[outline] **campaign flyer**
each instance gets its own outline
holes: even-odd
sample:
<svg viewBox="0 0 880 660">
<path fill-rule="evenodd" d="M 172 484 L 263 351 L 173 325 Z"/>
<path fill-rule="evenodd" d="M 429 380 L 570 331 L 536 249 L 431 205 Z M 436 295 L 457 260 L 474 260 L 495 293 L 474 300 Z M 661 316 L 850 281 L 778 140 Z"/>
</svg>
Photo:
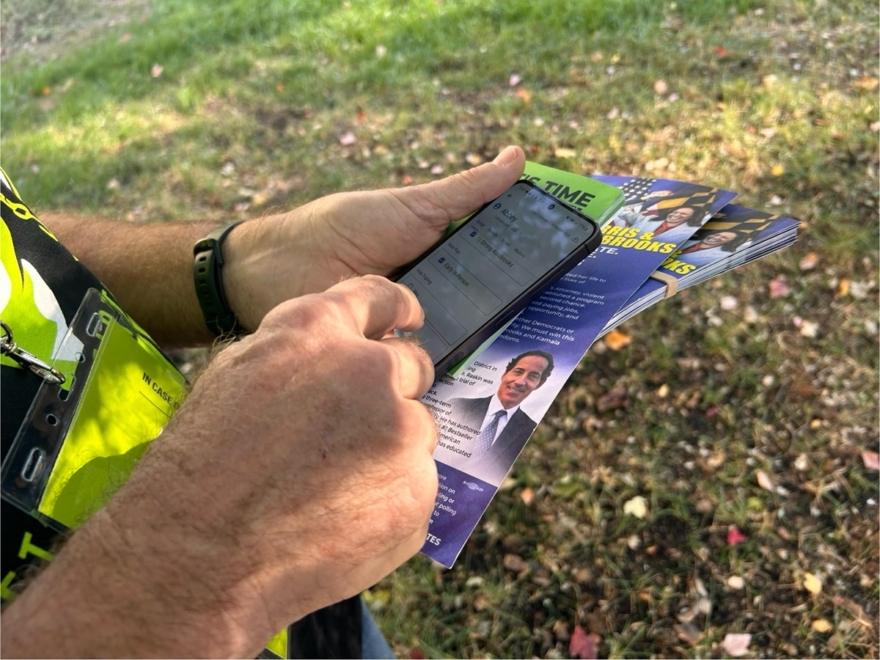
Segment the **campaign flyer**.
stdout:
<svg viewBox="0 0 880 660">
<path fill-rule="evenodd" d="M 678 242 L 665 241 L 664 234 L 697 214 L 698 221 L 690 226 L 691 233 L 736 195 L 731 192 L 669 180 L 626 177 L 603 177 L 603 181 L 623 189 L 628 204 L 605 225 L 601 246 L 536 300 L 457 378 L 447 376 L 437 381 L 422 400 L 433 412 L 441 435 L 434 454 L 441 485 L 422 552 L 446 567 L 451 567 L 513 463 L 575 368 L 607 323 L 658 267 L 678 248 Z M 675 208 L 692 207 L 694 212 L 672 215 Z"/>
<path fill-rule="evenodd" d="M 799 221 L 791 218 L 772 214 L 733 204 L 728 204 L 663 262 L 653 278 L 645 282 L 605 328 L 606 332 L 663 298 L 670 281 L 676 289 L 683 289 L 776 251 L 795 242 Z"/>
</svg>

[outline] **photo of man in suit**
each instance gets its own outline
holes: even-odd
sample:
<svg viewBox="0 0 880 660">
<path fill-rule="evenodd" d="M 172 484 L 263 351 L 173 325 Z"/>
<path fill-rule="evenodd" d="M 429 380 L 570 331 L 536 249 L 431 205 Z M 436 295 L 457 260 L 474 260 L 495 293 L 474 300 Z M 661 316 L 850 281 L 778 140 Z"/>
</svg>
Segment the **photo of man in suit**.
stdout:
<svg viewBox="0 0 880 660">
<path fill-rule="evenodd" d="M 539 350 L 530 350 L 515 357 L 509 362 L 502 376 L 498 389 L 492 396 L 474 399 L 465 398 L 451 399 L 450 419 L 470 429 L 475 434 L 469 446 L 470 456 L 460 463 L 461 468 L 475 477 L 496 485 L 500 484 L 536 426 L 536 422 L 520 409 L 522 402 L 534 391 L 544 384 L 553 370 L 554 363 L 552 354 Z"/>
</svg>

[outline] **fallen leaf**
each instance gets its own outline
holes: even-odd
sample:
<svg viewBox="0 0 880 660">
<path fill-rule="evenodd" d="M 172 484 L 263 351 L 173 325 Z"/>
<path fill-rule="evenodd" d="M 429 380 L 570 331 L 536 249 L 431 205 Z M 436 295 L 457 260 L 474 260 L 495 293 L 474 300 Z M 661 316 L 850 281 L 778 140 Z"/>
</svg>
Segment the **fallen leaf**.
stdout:
<svg viewBox="0 0 880 660">
<path fill-rule="evenodd" d="M 746 536 L 740 532 L 736 526 L 731 526 L 728 531 L 727 536 L 727 545 L 735 545 L 744 542 L 748 540 Z"/>
<path fill-rule="evenodd" d="M 641 496 L 636 496 L 625 503 L 623 508 L 624 514 L 632 515 L 639 519 L 644 519 L 648 512 L 648 504 L 646 499 Z"/>
<path fill-rule="evenodd" d="M 599 397 L 596 403 L 596 409 L 600 412 L 628 407 L 629 401 L 625 387 L 620 386 L 614 388 L 605 394 Z"/>
<path fill-rule="evenodd" d="M 733 296 L 723 296 L 720 300 L 720 305 L 722 310 L 729 311 L 737 308 L 738 304 L 737 298 Z"/>
<path fill-rule="evenodd" d="M 612 350 L 616 351 L 630 344 L 632 340 L 631 337 L 617 330 L 611 330 L 604 338 L 604 343 Z"/>
<path fill-rule="evenodd" d="M 723 642 L 724 649 L 730 656 L 739 657 L 748 653 L 748 648 L 751 641 L 751 635 L 746 633 L 738 634 L 729 633 L 725 635 Z"/>
<path fill-rule="evenodd" d="M 864 610 L 859 604 L 852 600 L 839 595 L 832 598 L 835 605 L 844 607 L 851 614 L 856 617 L 858 623 L 863 626 L 870 628 L 873 627 L 873 620 L 867 616 Z"/>
<path fill-rule="evenodd" d="M 824 619 L 819 619 L 812 622 L 811 627 L 814 631 L 821 633 L 825 633 L 830 631 L 833 627 L 831 623 Z"/>
<path fill-rule="evenodd" d="M 817 338 L 819 331 L 819 327 L 818 323 L 812 321 L 804 320 L 801 325 L 799 333 L 803 336 L 809 338 Z"/>
<path fill-rule="evenodd" d="M 866 468 L 876 470 L 880 470 L 880 455 L 878 455 L 878 452 L 870 451 L 861 451 L 861 456 L 864 464 Z"/>
<path fill-rule="evenodd" d="M 151 77 L 156 78 L 162 75 L 164 68 L 158 64 L 154 64 L 151 68 Z"/>
<path fill-rule="evenodd" d="M 528 506 L 533 502 L 534 496 L 534 491 L 530 487 L 526 487 L 520 494 L 520 497 L 524 504 Z"/>
<path fill-rule="evenodd" d="M 776 298 L 788 296 L 790 293 L 790 288 L 787 282 L 784 278 L 775 278 L 769 282 L 769 294 L 771 298 Z"/>
<path fill-rule="evenodd" d="M 580 625 L 576 625 L 570 641 L 569 654 L 572 658 L 580 658 L 584 660 L 595 660 L 598 656 L 598 647 L 600 640 L 599 636 L 593 633 L 587 634 Z"/>
<path fill-rule="evenodd" d="M 861 76 L 852 83 L 854 88 L 869 91 L 876 89 L 880 84 L 880 80 L 871 76 Z"/>
<path fill-rule="evenodd" d="M 822 581 L 812 573 L 807 572 L 804 576 L 804 588 L 812 594 L 817 596 L 822 590 Z"/>
<path fill-rule="evenodd" d="M 668 91 L 668 86 L 665 80 L 660 79 L 654 82 L 654 90 L 656 94 L 661 95 L 665 95 Z"/>
<path fill-rule="evenodd" d="M 509 86 L 514 87 L 519 84 L 522 80 L 522 77 L 518 74 L 512 74 L 509 78 Z"/>
<path fill-rule="evenodd" d="M 744 579 L 740 576 L 732 576 L 728 579 L 727 583 L 729 587 L 736 590 L 740 590 L 744 588 L 745 584 Z"/>
<path fill-rule="evenodd" d="M 677 636 L 682 640 L 694 647 L 698 643 L 700 636 L 699 632 L 691 623 L 684 623 L 682 624 L 674 624 L 673 629 Z"/>
<path fill-rule="evenodd" d="M 528 569 L 528 563 L 520 556 L 513 554 L 506 554 L 503 558 L 502 563 L 504 568 L 510 572 L 519 573 Z"/>
<path fill-rule="evenodd" d="M 564 621 L 558 619 L 553 625 L 552 629 L 554 634 L 559 641 L 569 641 L 571 637 L 568 624 Z"/>
<path fill-rule="evenodd" d="M 344 146 L 349 146 L 355 144 L 357 140 L 356 136 L 352 131 L 347 132 L 339 138 L 339 143 Z"/>
<path fill-rule="evenodd" d="M 817 253 L 810 252 L 801 259 L 799 263 L 800 270 L 812 270 L 817 266 L 819 261 L 819 257 Z"/>
<path fill-rule="evenodd" d="M 756 474 L 758 484 L 762 488 L 766 490 L 771 492 L 775 492 L 775 485 L 771 479 L 764 471 L 758 470 Z"/>
</svg>

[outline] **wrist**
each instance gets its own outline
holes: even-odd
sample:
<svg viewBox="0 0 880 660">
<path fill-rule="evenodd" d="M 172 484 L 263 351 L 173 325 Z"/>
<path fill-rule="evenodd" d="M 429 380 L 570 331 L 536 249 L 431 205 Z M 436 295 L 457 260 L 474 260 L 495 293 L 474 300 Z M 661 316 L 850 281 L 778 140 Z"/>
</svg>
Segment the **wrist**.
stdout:
<svg viewBox="0 0 880 660">
<path fill-rule="evenodd" d="M 266 217 L 244 223 L 228 236 L 223 245 L 224 265 L 224 290 L 229 306 L 236 314 L 241 325 L 249 331 L 255 331 L 265 315 L 280 303 L 307 293 L 304 283 L 307 279 L 309 266 L 314 260 L 314 255 L 309 255 L 299 234 L 299 223 L 290 220 L 298 211 L 286 214 Z"/>
</svg>

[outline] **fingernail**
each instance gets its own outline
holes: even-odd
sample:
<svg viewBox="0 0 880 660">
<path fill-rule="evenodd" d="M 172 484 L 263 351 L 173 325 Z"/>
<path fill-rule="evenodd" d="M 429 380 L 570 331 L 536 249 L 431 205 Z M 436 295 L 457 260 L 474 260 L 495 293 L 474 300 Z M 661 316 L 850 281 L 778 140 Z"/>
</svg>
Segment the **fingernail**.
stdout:
<svg viewBox="0 0 880 660">
<path fill-rule="evenodd" d="M 498 165 L 506 165 L 512 162 L 516 159 L 517 155 L 516 148 L 512 146 L 508 146 L 499 153 L 496 157 L 493 162 Z"/>
</svg>

